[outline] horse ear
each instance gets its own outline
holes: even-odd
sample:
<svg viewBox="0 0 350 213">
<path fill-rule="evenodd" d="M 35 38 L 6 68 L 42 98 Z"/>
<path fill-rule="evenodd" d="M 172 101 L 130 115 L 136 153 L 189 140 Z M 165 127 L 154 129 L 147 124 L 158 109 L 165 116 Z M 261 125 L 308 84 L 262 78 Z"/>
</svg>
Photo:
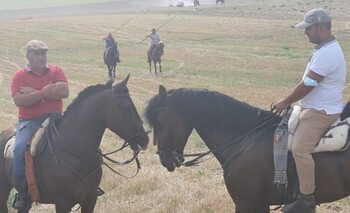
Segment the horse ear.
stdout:
<svg viewBox="0 0 350 213">
<path fill-rule="evenodd" d="M 127 84 L 130 76 L 130 74 L 128 74 L 128 76 L 121 82 L 117 83 L 114 87 L 126 87 Z"/>
<path fill-rule="evenodd" d="M 159 87 L 159 104 L 165 105 L 166 100 L 167 96 L 167 91 L 165 87 L 161 85 Z"/>
<path fill-rule="evenodd" d="M 130 72 L 127 76 L 121 83 L 122 84 L 125 86 L 127 85 L 130 75 Z"/>
<path fill-rule="evenodd" d="M 113 87 L 114 92 L 116 93 L 120 92 L 118 93 L 123 92 L 128 92 L 127 85 L 130 75 L 129 73 L 128 75 L 123 81 L 119 83 L 114 86 Z"/>
<path fill-rule="evenodd" d="M 114 80 L 112 79 L 107 81 L 105 86 L 108 88 L 111 88 L 114 82 Z"/>
</svg>

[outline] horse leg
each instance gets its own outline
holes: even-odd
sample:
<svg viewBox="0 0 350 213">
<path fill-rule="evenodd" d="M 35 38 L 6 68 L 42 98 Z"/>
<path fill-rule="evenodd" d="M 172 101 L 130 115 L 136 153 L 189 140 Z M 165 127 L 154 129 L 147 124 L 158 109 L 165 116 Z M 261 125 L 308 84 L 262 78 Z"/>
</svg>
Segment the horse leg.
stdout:
<svg viewBox="0 0 350 213">
<path fill-rule="evenodd" d="M 162 69 L 161 62 L 159 62 L 159 71 L 162 72 Z"/>
<path fill-rule="evenodd" d="M 8 213 L 7 203 L 9 196 L 10 193 L 13 187 L 12 186 L 9 179 L 8 179 L 6 170 L 6 166 L 9 166 L 5 163 L 5 159 L 1 155 L 0 158 L 0 212 L 3 213 Z M 1 149 L 0 154 L 1 152 L 0 156 L 3 152 L 3 149 Z M 4 141 L 1 142 L 4 143 Z M 3 145 L 2 143 L 1 146 Z"/>
<path fill-rule="evenodd" d="M 270 213 L 270 210 L 269 205 L 256 203 L 254 200 L 249 201 L 251 202 L 244 202 L 240 201 L 235 203 L 236 204 L 235 209 L 235 213 Z"/>
<path fill-rule="evenodd" d="M 149 72 L 151 75 L 151 62 L 149 62 Z"/>
<path fill-rule="evenodd" d="M 81 213 L 92 213 L 94 212 L 94 208 L 97 200 L 97 196 L 89 196 L 91 197 L 83 201 L 82 205 L 81 206 Z"/>
<path fill-rule="evenodd" d="M 62 202 L 58 201 L 55 203 L 55 207 L 56 213 L 70 213 L 72 208 L 74 207 L 74 204 L 68 204 L 68 202 L 60 201 Z"/>
<path fill-rule="evenodd" d="M 109 78 L 112 78 L 112 70 L 111 66 L 108 65 L 107 68 L 108 66 L 108 72 Z"/>
<path fill-rule="evenodd" d="M 116 65 L 114 65 L 113 68 L 113 78 L 115 78 L 115 73 Z"/>
<path fill-rule="evenodd" d="M 154 67 L 156 76 L 157 74 L 157 63 L 158 62 L 154 61 Z"/>
</svg>

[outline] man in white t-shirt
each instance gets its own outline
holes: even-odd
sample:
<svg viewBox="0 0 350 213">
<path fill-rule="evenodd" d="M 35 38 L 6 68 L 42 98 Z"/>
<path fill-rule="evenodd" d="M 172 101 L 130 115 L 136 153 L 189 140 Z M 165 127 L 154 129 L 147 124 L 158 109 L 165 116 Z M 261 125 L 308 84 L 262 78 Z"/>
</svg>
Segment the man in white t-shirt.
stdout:
<svg viewBox="0 0 350 213">
<path fill-rule="evenodd" d="M 292 148 L 293 156 L 295 160 L 299 181 L 299 187 L 300 195 L 296 202 L 284 206 L 281 210 L 288 213 L 297 212 L 302 212 L 306 213 L 315 211 L 316 203 L 314 195 L 315 189 L 315 164 L 313 159 L 311 153 L 326 130 L 338 119 L 343 108 L 343 92 L 346 80 L 346 65 L 342 49 L 336 39 L 331 32 L 331 18 L 327 12 L 321 8 L 317 8 L 308 12 L 304 17 L 304 21 L 294 26 L 299 29 L 305 29 L 305 33 L 311 43 L 316 44 L 316 46 L 305 70 L 302 80 L 289 95 L 277 102 L 276 107 L 277 111 L 281 112 L 293 103 L 299 101 L 302 111 L 299 116 L 299 123 L 294 136 Z"/>
<path fill-rule="evenodd" d="M 150 42 L 149 47 L 147 52 L 149 55 L 152 51 L 154 47 L 155 48 L 158 43 L 159 41 L 160 43 L 160 38 L 158 34 L 156 33 L 156 29 L 152 29 L 151 32 L 151 34 L 147 35 L 146 38 L 150 38 Z"/>
</svg>

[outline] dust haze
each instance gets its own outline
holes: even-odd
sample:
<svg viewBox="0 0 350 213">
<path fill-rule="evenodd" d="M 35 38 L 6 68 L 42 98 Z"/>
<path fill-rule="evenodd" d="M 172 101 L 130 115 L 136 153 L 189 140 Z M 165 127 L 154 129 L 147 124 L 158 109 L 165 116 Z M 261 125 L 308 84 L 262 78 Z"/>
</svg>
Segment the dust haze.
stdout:
<svg viewBox="0 0 350 213">
<path fill-rule="evenodd" d="M 48 17 L 62 16 L 81 15 L 89 14 L 118 13 L 146 10 L 150 10 L 163 7 L 175 6 L 180 2 L 184 2 L 184 7 L 193 7 L 193 0 L 127 0 L 123 1 L 114 1 L 102 3 L 89 4 L 81 5 L 71 5 L 54 7 L 38 8 L 31 8 L 12 10 L 0 10 L 0 20 L 17 19 L 26 19 Z M 199 0 L 200 5 L 216 5 L 216 0 Z M 225 0 L 226 4 L 234 3 L 244 1 L 253 1 L 251 0 Z"/>
</svg>

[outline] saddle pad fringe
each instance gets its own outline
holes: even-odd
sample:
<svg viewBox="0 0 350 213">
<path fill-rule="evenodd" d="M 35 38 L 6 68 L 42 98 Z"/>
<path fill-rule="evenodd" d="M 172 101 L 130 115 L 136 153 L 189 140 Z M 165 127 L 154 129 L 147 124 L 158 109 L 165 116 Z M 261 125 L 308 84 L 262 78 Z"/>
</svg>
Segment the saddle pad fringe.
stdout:
<svg viewBox="0 0 350 213">
<path fill-rule="evenodd" d="M 287 168 L 288 146 L 288 138 L 289 134 L 288 127 L 288 121 L 293 109 L 290 108 L 285 110 L 282 114 L 283 118 L 278 127 L 276 128 L 273 146 L 273 148 L 274 166 L 275 170 L 273 183 L 277 185 L 278 187 L 281 186 L 287 187 L 288 180 L 287 179 Z"/>
<path fill-rule="evenodd" d="M 275 142 L 273 147 L 274 163 L 275 170 L 273 183 L 277 185 L 278 186 L 283 185 L 286 187 L 288 182 L 287 177 L 287 167 L 288 147 L 288 129 L 284 129 L 286 130 L 280 130 L 282 131 L 281 135 L 281 139 L 279 142 Z"/>
</svg>

